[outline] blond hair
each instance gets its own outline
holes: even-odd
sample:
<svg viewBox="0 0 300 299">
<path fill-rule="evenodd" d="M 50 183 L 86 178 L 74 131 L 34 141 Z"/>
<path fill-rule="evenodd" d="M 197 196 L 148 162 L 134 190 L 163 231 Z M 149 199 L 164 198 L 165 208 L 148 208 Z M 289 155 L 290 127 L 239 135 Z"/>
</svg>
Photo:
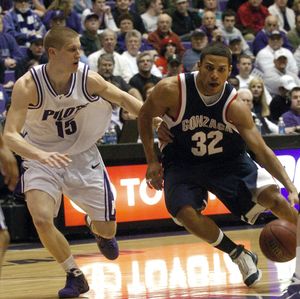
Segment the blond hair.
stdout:
<svg viewBox="0 0 300 299">
<path fill-rule="evenodd" d="M 261 108 L 261 116 L 264 117 L 268 116 L 270 115 L 270 111 L 269 107 L 267 103 L 265 92 L 265 87 L 264 82 L 261 78 L 257 77 L 254 77 L 249 83 L 249 88 L 252 93 L 251 89 L 253 85 L 255 85 L 260 84 L 262 87 L 262 92 L 259 98 L 253 97 L 253 104 L 260 104 Z"/>
<path fill-rule="evenodd" d="M 79 37 L 79 34 L 75 31 L 67 27 L 60 26 L 58 27 L 55 26 L 47 32 L 44 38 L 44 47 L 47 54 L 50 47 L 54 48 L 59 50 L 63 48 L 67 41 Z"/>
</svg>

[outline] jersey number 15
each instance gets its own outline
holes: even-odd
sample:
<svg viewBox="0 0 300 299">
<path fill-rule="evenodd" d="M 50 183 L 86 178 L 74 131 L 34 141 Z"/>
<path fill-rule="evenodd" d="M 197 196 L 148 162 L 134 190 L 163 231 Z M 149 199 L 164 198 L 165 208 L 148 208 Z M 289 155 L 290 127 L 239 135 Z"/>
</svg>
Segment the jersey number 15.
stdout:
<svg viewBox="0 0 300 299">
<path fill-rule="evenodd" d="M 64 139 L 65 135 L 70 135 L 74 134 L 77 130 L 77 126 L 75 120 L 73 119 L 69 119 L 71 120 L 63 121 L 56 121 L 55 123 L 57 127 L 58 136 Z"/>
</svg>

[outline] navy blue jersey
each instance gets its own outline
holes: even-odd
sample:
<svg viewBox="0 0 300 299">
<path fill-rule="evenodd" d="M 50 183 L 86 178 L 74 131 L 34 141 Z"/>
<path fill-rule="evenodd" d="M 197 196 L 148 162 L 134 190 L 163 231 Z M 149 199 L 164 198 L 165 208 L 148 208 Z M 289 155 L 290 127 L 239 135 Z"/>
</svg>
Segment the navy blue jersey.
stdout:
<svg viewBox="0 0 300 299">
<path fill-rule="evenodd" d="M 206 104 L 200 95 L 199 91 L 196 86 L 196 77 L 198 72 L 179 74 L 180 99 L 181 103 L 177 118 L 172 119 L 166 115 L 163 117 L 171 132 L 175 137 L 173 143 L 167 144 L 163 149 L 163 162 L 166 166 L 168 163 L 177 164 L 187 163 L 193 165 L 198 165 L 202 163 L 213 162 L 236 157 L 245 151 L 245 143 L 238 132 L 234 125 L 233 125 L 226 120 L 226 112 L 231 102 L 235 100 L 237 96 L 236 90 L 231 85 L 226 82 L 221 97 L 211 104 Z"/>
</svg>

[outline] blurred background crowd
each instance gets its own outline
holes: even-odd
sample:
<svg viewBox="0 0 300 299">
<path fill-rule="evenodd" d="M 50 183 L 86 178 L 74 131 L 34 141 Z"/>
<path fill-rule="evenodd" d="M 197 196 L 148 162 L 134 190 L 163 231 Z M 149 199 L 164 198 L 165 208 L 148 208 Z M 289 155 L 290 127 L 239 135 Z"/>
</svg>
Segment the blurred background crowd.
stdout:
<svg viewBox="0 0 300 299">
<path fill-rule="evenodd" d="M 79 33 L 82 46 L 81 61 L 89 65 L 90 69 L 97 72 L 110 82 L 144 102 L 156 83 L 164 77 L 173 76 L 183 72 L 197 71 L 197 65 L 203 48 L 208 44 L 216 42 L 224 43 L 231 49 L 233 57 L 233 68 L 228 81 L 233 84 L 251 111 L 255 122 L 262 134 L 294 134 L 300 132 L 300 0 L 138 0 L 53 0 L 1 0 L 0 31 L 0 118 L 3 123 L 9 106 L 11 93 L 15 81 L 33 66 L 48 62 L 43 46 L 43 38 L 46 32 L 54 26 L 67 26 Z M 124 122 L 132 120 L 132 116 L 118 107 L 114 107 L 112 122 L 105 136 L 98 142 L 103 143 L 116 143 L 120 141 Z"/>
</svg>

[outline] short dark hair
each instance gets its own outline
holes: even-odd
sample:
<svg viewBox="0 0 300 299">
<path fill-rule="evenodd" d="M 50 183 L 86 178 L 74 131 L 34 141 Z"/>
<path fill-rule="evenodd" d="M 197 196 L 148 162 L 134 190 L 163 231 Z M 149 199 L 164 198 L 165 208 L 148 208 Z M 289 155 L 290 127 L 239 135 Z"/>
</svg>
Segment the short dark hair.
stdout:
<svg viewBox="0 0 300 299">
<path fill-rule="evenodd" d="M 237 61 L 239 64 L 242 58 L 250 59 L 252 62 L 252 59 L 250 55 L 246 54 L 240 54 L 237 59 Z"/>
<path fill-rule="evenodd" d="M 226 20 L 225 19 L 225 17 L 229 17 L 233 16 L 236 17 L 236 13 L 231 9 L 226 9 L 222 14 L 222 21 Z"/>
<path fill-rule="evenodd" d="M 300 91 L 300 86 L 297 86 L 293 88 L 292 89 L 290 92 L 291 97 L 292 95 L 292 93 L 295 92 Z"/>
<path fill-rule="evenodd" d="M 127 12 L 120 14 L 118 18 L 118 20 L 117 18 L 119 24 L 124 20 L 129 20 L 133 23 L 134 23 L 133 21 L 133 17 Z"/>
<path fill-rule="evenodd" d="M 200 64 L 204 60 L 207 55 L 211 55 L 220 56 L 224 57 L 228 59 L 228 64 L 231 65 L 232 65 L 232 55 L 231 50 L 227 46 L 222 43 L 218 42 L 214 42 L 202 49 L 200 59 Z"/>
</svg>

